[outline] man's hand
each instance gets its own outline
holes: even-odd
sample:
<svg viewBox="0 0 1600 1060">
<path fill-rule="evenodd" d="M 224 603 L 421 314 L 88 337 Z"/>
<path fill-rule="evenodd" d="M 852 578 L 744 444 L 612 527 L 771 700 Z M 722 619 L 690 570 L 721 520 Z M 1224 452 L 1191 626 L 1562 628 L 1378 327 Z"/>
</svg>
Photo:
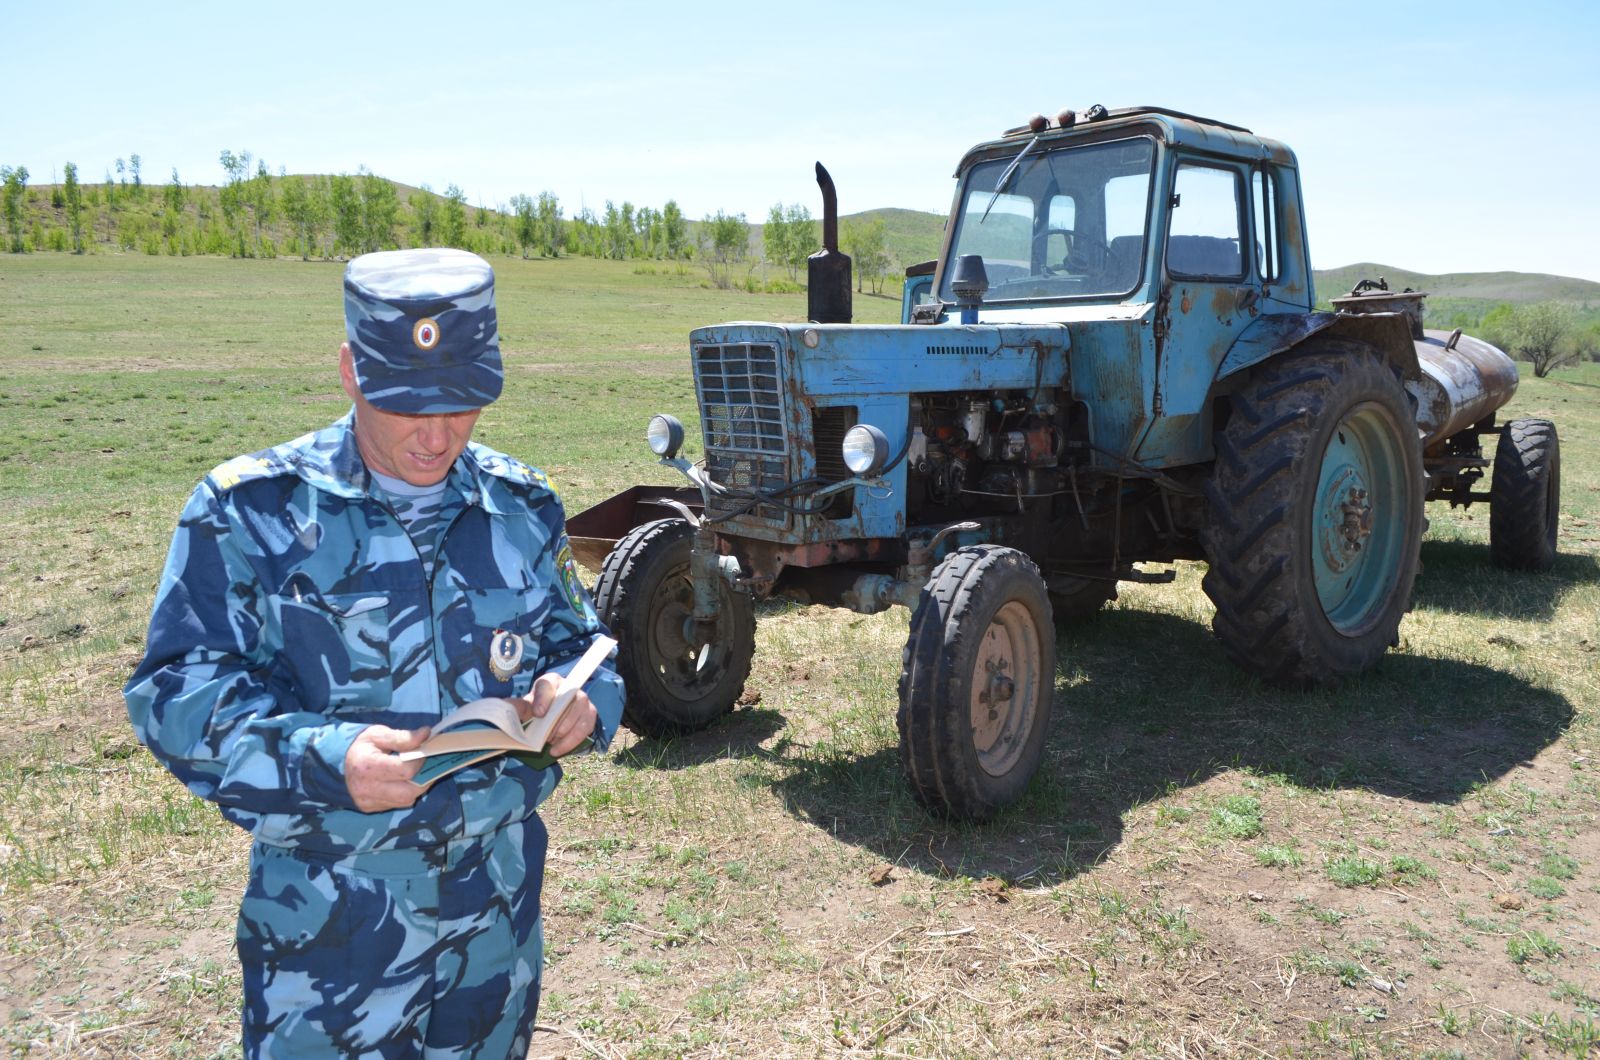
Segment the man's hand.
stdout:
<svg viewBox="0 0 1600 1060">
<path fill-rule="evenodd" d="M 346 754 L 344 768 L 347 787 L 358 810 L 369 813 L 404 808 L 412 805 L 424 790 L 411 782 L 421 767 L 422 761 L 401 762 L 391 753 L 416 749 L 429 735 L 430 729 L 400 730 L 381 725 L 371 725 L 360 732 Z"/>
<path fill-rule="evenodd" d="M 558 758 L 574 750 L 593 734 L 597 719 L 597 711 L 587 695 L 580 689 L 566 708 L 547 739 L 544 749 L 546 753 Z M 548 672 L 537 679 L 528 695 L 514 701 L 524 722 L 547 713 L 562 683 L 562 677 Z"/>
</svg>

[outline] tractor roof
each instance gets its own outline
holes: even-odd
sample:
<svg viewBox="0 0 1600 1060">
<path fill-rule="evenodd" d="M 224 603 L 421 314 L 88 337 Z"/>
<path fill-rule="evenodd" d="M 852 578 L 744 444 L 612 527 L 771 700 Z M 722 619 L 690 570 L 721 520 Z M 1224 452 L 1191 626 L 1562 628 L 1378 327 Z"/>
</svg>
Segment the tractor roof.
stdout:
<svg viewBox="0 0 1600 1060">
<path fill-rule="evenodd" d="M 1071 115 L 1066 126 L 1060 125 L 1060 117 L 1065 117 L 1071 112 L 1064 112 L 1055 122 L 1037 117 L 1027 125 L 1007 130 L 1000 139 L 979 144 L 968 151 L 957 170 L 964 169 L 974 158 L 995 151 L 1001 153 L 1015 150 L 1016 143 L 1037 136 L 1043 146 L 1074 140 L 1103 140 L 1119 133 L 1151 132 L 1166 142 L 1230 156 L 1253 160 L 1268 159 L 1291 166 L 1295 165 L 1293 153 L 1282 142 L 1255 135 L 1244 127 L 1154 105 L 1108 109 L 1096 107 Z"/>
</svg>

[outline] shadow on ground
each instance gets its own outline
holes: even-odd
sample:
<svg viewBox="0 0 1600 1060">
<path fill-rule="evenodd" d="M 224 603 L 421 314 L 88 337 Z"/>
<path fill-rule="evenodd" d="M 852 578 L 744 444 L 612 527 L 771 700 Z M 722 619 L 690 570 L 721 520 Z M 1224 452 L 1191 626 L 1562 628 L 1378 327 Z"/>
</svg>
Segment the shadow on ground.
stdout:
<svg viewBox="0 0 1600 1060">
<path fill-rule="evenodd" d="M 707 730 L 680 739 L 642 739 L 621 751 L 614 757 L 617 763 L 627 768 L 679 770 L 720 760 L 772 756 L 773 752 L 762 746 L 785 726 L 782 712 L 768 708 L 747 708 L 741 707 Z"/>
<path fill-rule="evenodd" d="M 1498 670 L 1458 661 L 1392 654 L 1372 673 L 1335 691 L 1292 693 L 1261 686 L 1225 662 L 1207 627 L 1178 617 L 1129 609 L 1110 611 L 1058 640 L 1060 674 L 1046 759 L 1022 800 L 982 827 L 938 821 L 923 811 L 907 792 L 894 747 L 862 757 L 828 756 L 809 748 L 780 746 L 771 753 L 783 767 L 772 786 L 793 812 L 891 862 L 938 874 L 988 875 L 1051 884 L 1092 865 L 1119 842 L 1127 810 L 1228 769 L 1244 768 L 1309 788 L 1360 788 L 1423 803 L 1451 803 L 1537 755 L 1567 729 L 1574 712 L 1566 698 Z M 727 742 L 708 733 L 687 740 Z"/>
<path fill-rule="evenodd" d="M 1552 617 L 1566 592 L 1583 585 L 1600 583 L 1600 557 L 1578 553 L 1559 554 L 1552 569 L 1543 572 L 1505 571 L 1490 565 L 1488 544 L 1457 540 L 1433 540 L 1424 542 L 1421 550 L 1422 574 L 1417 583 L 1416 606 L 1464 614 L 1478 614 L 1536 621 Z"/>
</svg>

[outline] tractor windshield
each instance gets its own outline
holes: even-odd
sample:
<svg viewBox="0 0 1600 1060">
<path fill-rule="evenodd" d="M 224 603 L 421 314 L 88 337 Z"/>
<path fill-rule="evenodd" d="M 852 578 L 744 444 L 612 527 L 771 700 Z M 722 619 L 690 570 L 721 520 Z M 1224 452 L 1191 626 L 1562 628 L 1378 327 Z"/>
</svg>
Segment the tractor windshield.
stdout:
<svg viewBox="0 0 1600 1060">
<path fill-rule="evenodd" d="M 1150 139 L 1138 138 L 1104 143 L 1030 150 L 980 163 L 969 169 L 962 186 L 954 240 L 948 261 L 970 254 L 981 255 L 990 287 L 984 303 L 1127 295 L 1139 285 L 1146 235 L 1154 146 Z M 942 279 L 940 298 L 954 303 L 948 269 Z"/>
</svg>

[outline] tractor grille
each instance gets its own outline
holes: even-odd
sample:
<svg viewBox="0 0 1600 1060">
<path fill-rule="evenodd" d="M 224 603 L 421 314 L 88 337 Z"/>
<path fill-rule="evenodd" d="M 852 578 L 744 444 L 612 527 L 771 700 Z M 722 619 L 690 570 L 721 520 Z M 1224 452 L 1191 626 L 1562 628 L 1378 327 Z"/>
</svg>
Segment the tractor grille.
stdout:
<svg viewBox="0 0 1600 1060">
<path fill-rule="evenodd" d="M 812 424 L 816 477 L 826 484 L 843 481 L 851 476 L 844 463 L 842 445 L 845 434 L 857 423 L 858 411 L 856 406 L 821 407 L 813 411 Z M 846 518 L 852 514 L 852 490 L 833 496 L 822 513 L 829 519 Z"/>
<path fill-rule="evenodd" d="M 708 471 L 713 481 L 738 491 L 773 490 L 787 483 L 788 464 L 777 349 L 773 345 L 741 343 L 703 346 L 695 351 L 694 361 Z M 708 514 L 715 515 L 741 510 L 747 502 L 712 493 Z M 761 504 L 747 514 L 781 526 L 788 522 L 783 509 Z"/>
</svg>

